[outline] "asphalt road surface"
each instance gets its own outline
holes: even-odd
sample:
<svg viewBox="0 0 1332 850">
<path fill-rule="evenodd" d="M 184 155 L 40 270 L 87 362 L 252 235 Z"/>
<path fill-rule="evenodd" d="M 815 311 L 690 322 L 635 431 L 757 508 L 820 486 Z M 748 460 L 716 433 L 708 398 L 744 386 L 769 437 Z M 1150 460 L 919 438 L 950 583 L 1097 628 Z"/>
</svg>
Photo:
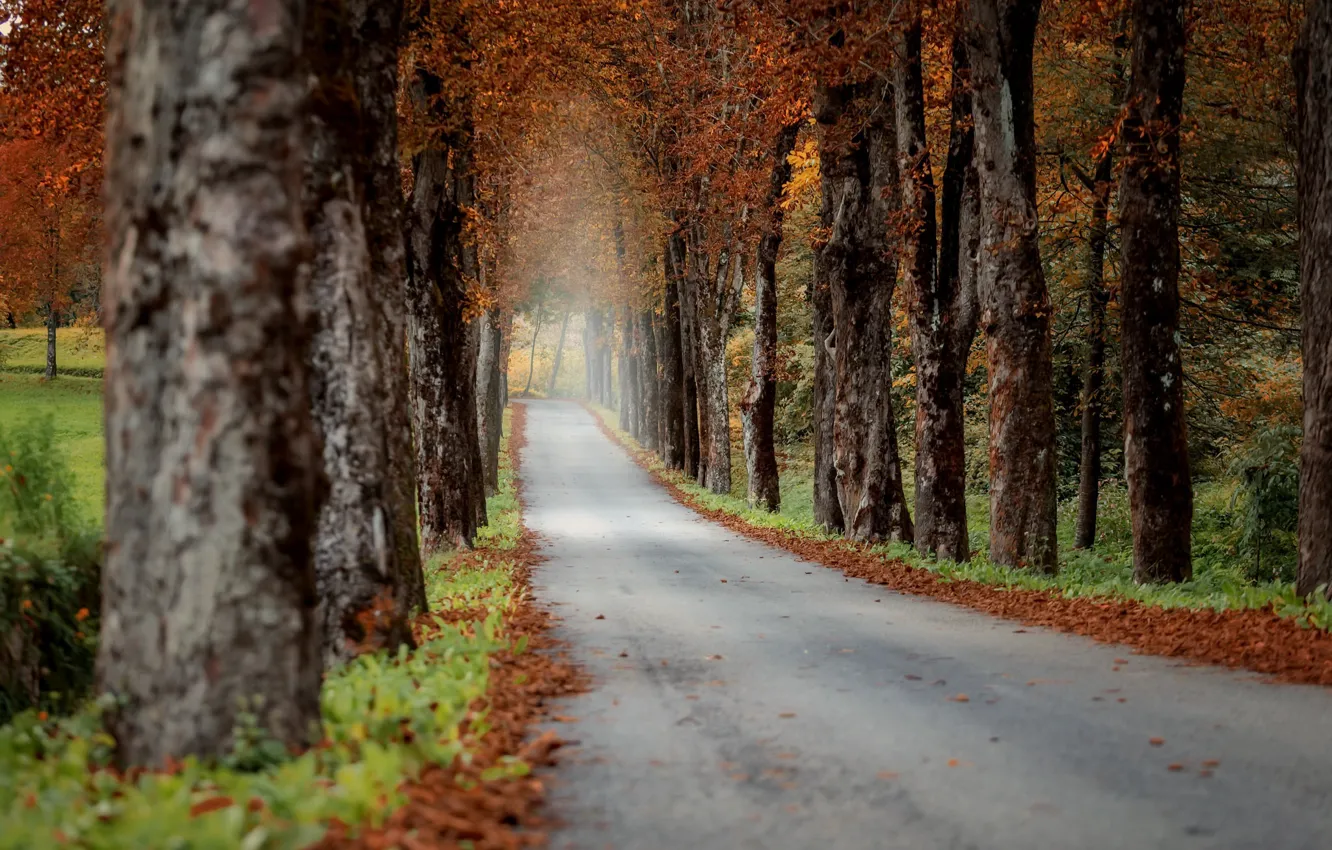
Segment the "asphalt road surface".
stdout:
<svg viewBox="0 0 1332 850">
<path fill-rule="evenodd" d="M 536 574 L 537 593 L 563 619 L 557 631 L 597 681 L 593 692 L 563 703 L 557 731 L 579 743 L 550 775 L 552 812 L 567 824 L 551 836 L 554 849 L 735 850 L 742 848 L 1060 848 L 1332 848 L 1332 690 L 1262 683 L 1256 676 L 1149 657 L 870 585 L 743 538 L 679 505 L 600 432 L 592 415 L 571 402 L 529 403 L 523 467 L 530 526 L 543 535 L 547 561 Z"/>
</svg>

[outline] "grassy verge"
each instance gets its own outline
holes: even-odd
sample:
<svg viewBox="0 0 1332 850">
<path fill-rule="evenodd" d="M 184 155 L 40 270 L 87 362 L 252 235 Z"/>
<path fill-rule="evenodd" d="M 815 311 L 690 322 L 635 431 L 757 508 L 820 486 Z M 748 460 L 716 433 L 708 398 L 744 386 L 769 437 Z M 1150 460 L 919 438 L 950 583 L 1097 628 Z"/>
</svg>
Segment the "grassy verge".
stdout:
<svg viewBox="0 0 1332 850">
<path fill-rule="evenodd" d="M 100 707 L 92 704 L 76 716 L 53 720 L 29 711 L 0 730 L 0 848 L 71 847 L 93 850 L 133 847 L 238 848 L 302 848 L 324 837 L 330 823 L 377 828 L 409 800 L 406 789 L 426 771 L 470 765 L 476 752 L 488 749 L 487 735 L 495 721 L 487 695 L 503 659 L 527 655 L 527 636 L 514 637 L 509 618 L 525 606 L 521 517 L 512 458 L 504 451 L 500 493 L 488 502 L 492 524 L 483 532 L 476 552 L 433 561 L 426 573 L 432 611 L 418 622 L 418 649 L 363 657 L 328 674 L 322 691 L 323 743 L 297 758 L 285 759 L 257 729 L 238 728 L 236 751 L 222 765 L 206 765 L 190 760 L 169 772 L 122 776 L 110 768 L 111 742 L 99 724 Z M 473 782 L 506 782 L 527 773 L 528 766 L 513 756 L 491 752 Z"/>
<path fill-rule="evenodd" d="M 998 588 L 1053 592 L 1069 599 L 1132 601 L 1155 607 L 1221 611 L 1269 609 L 1303 624 L 1325 630 L 1332 628 L 1332 602 L 1322 599 L 1304 600 L 1296 594 L 1293 584 L 1280 582 L 1250 583 L 1244 579 L 1242 570 L 1217 558 L 1200 559 L 1194 580 L 1171 586 L 1139 585 L 1132 581 L 1130 562 L 1118 548 L 1112 556 L 1098 551 L 1064 552 L 1059 575 L 1049 576 L 994 564 L 985 557 L 986 533 L 983 523 L 988 504 L 969 504 L 970 512 L 982 516 L 980 529 L 972 528 L 972 545 L 977 554 L 967 563 L 942 562 L 927 558 L 909 546 L 897 544 L 868 547 L 868 552 L 933 574 L 947 581 L 970 581 Z M 624 444 L 638 448 L 640 461 L 703 508 L 736 517 L 754 527 L 781 531 L 807 539 L 857 548 L 814 523 L 809 507 L 813 486 L 798 467 L 791 483 L 783 482 L 783 512 L 776 514 L 751 509 L 743 497 L 735 494 L 715 494 L 675 471 L 668 470 L 656 455 L 641 450 L 631 437 L 617 427 L 618 414 L 605 408 L 593 407 L 593 411 Z M 792 496 L 799 501 L 795 505 L 786 504 Z"/>
<path fill-rule="evenodd" d="M 76 328 L 57 328 L 57 373 L 59 377 L 101 378 L 104 373 L 105 356 L 103 332 L 97 328 Z M 15 373 L 40 375 L 44 372 L 46 363 L 47 332 L 45 328 L 0 329 L 0 371 Z"/>
</svg>

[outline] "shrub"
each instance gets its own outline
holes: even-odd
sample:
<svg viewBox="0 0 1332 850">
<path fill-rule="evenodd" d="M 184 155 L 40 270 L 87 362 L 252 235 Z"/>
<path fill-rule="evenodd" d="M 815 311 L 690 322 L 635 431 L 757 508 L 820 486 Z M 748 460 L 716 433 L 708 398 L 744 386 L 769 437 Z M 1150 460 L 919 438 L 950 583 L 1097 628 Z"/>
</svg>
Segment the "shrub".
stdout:
<svg viewBox="0 0 1332 850">
<path fill-rule="evenodd" d="M 1301 430 L 1296 426 L 1280 425 L 1258 430 L 1245 444 L 1232 463 L 1228 473 L 1239 480 L 1229 508 L 1235 513 L 1238 534 L 1236 549 L 1251 558 L 1249 570 L 1251 580 L 1292 581 L 1297 563 L 1295 537 L 1298 521 L 1299 475 L 1298 450 Z"/>
<path fill-rule="evenodd" d="M 84 699 L 92 687 L 100 595 L 100 545 L 96 533 L 83 526 L 71 498 L 69 466 L 54 444 L 54 424 L 49 417 L 32 421 L 9 433 L 0 428 L 0 724 L 27 708 L 63 713 L 72 709 Z"/>
</svg>

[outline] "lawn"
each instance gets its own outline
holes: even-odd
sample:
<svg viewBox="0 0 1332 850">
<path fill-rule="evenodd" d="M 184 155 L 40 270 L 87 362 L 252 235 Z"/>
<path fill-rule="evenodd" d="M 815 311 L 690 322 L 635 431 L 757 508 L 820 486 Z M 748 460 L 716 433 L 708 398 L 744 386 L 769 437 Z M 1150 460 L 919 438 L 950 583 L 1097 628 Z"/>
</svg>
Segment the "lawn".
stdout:
<svg viewBox="0 0 1332 850">
<path fill-rule="evenodd" d="M 99 378 L 61 377 L 51 382 L 44 381 L 38 374 L 0 373 L 0 430 L 10 429 L 31 419 L 49 417 L 58 443 L 66 453 L 73 479 L 72 484 L 76 503 L 87 520 L 100 524 L 105 476 L 103 430 L 102 382 Z"/>
<path fill-rule="evenodd" d="M 73 376 L 89 378 L 102 378 L 105 358 L 103 332 L 97 328 L 62 328 L 57 330 L 57 372 L 60 377 Z M 0 372 L 31 374 L 43 374 L 46 362 L 47 330 L 41 327 L 0 330 Z"/>
</svg>

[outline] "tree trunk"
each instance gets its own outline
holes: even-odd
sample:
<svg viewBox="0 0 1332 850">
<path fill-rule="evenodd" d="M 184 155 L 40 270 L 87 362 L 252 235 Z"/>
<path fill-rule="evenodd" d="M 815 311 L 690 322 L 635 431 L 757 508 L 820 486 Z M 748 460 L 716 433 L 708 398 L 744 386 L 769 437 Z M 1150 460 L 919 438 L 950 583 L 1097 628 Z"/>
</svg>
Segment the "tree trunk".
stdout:
<svg viewBox="0 0 1332 850">
<path fill-rule="evenodd" d="M 638 369 L 634 343 L 635 334 L 631 308 L 625 304 L 622 313 L 622 340 L 620 361 L 619 365 L 621 394 L 620 417 L 620 428 L 638 440 L 639 415 L 638 410 L 640 402 L 638 391 Z"/>
<path fill-rule="evenodd" d="M 1036 203 L 1032 57 L 1040 0 L 972 0 L 969 46 L 972 68 L 975 135 L 981 202 L 981 241 L 978 281 L 988 348 L 990 417 L 990 558 L 996 563 L 1054 573 L 1058 569 L 1056 533 L 1056 457 L 1050 325 L 1051 305 L 1041 264 Z"/>
<path fill-rule="evenodd" d="M 774 513 L 779 512 L 781 499 L 775 447 L 774 428 L 777 385 L 777 298 L 775 268 L 782 241 L 783 216 L 781 202 L 785 187 L 791 176 L 791 166 L 788 159 L 798 136 L 800 124 L 792 124 L 782 129 L 776 140 L 768 190 L 762 214 L 769 216 L 768 228 L 760 239 L 755 270 L 755 337 L 753 347 L 751 378 L 740 404 L 748 484 L 748 501 L 750 506 Z"/>
<path fill-rule="evenodd" d="M 470 548 L 485 510 L 483 497 L 478 505 L 476 495 L 484 490 L 475 396 L 476 337 L 465 318 L 467 280 L 474 275 L 475 253 L 465 242 L 467 208 L 472 204 L 474 188 L 470 142 L 470 124 L 463 119 L 461 131 L 431 144 L 413 156 L 414 186 L 409 200 L 407 254 L 413 413 L 416 439 L 422 549 L 428 554 L 447 548 Z M 441 79 L 420 68 L 411 87 L 415 107 L 424 111 L 444 87 Z"/>
<path fill-rule="evenodd" d="M 566 309 L 562 320 L 561 329 L 552 366 L 552 370 L 546 392 L 547 397 L 554 397 L 555 390 L 562 361 L 562 354 L 567 334 L 567 330 L 572 313 L 570 309 Z"/>
<path fill-rule="evenodd" d="M 640 346 L 640 372 L 641 412 L 640 416 L 642 436 L 642 441 L 646 448 L 656 451 L 660 451 L 660 418 L 658 376 L 655 331 L 652 311 L 648 309 L 640 313 L 638 322 Z"/>
<path fill-rule="evenodd" d="M 703 476 L 703 460 L 700 427 L 700 412 L 698 396 L 696 324 L 693 313 L 693 297 L 690 282 L 687 276 L 681 280 L 679 290 L 681 313 L 681 357 L 684 371 L 683 390 L 684 444 L 684 474 L 700 483 Z M 686 272 L 690 261 L 686 252 Z"/>
<path fill-rule="evenodd" d="M 397 49 L 401 18 L 398 6 L 373 7 L 369 0 L 349 0 L 342 13 L 310 16 L 305 52 L 316 79 L 306 169 L 306 223 L 313 240 L 311 299 L 316 320 L 311 349 L 312 410 L 323 445 L 323 462 L 331 487 L 318 519 L 314 548 L 326 668 L 345 661 L 364 650 L 411 644 L 410 615 L 424 604 L 423 576 L 416 540 L 415 504 L 404 498 L 399 477 L 410 470 L 410 415 L 405 396 L 403 249 L 401 228 L 371 234 L 370 222 L 401 215 L 401 192 L 375 195 L 373 184 L 384 184 L 384 158 L 375 156 L 382 136 L 396 137 Z M 389 179 L 398 180 L 396 162 L 389 162 Z"/>
<path fill-rule="evenodd" d="M 836 400 L 833 427 L 833 451 L 840 505 L 847 535 L 860 541 L 913 540 L 913 529 L 904 494 L 892 401 L 892 299 L 897 269 L 887 230 L 896 210 L 898 180 L 893 109 L 890 90 L 865 96 L 872 116 L 848 142 L 829 142 L 833 127 L 847 114 L 839 107 L 818 109 L 821 125 L 821 170 L 823 203 L 830 227 L 822 258 L 830 289 L 834 329 L 833 354 Z M 821 95 L 827 102 L 844 105 L 852 98 L 847 91 Z"/>
<path fill-rule="evenodd" d="M 603 324 L 603 334 L 600 348 L 601 380 L 602 395 L 601 400 L 602 406 L 611 407 L 615 401 L 613 385 L 613 352 L 614 330 L 614 313 L 612 308 L 607 311 Z"/>
<path fill-rule="evenodd" d="M 658 325 L 658 351 L 661 363 L 661 384 L 662 456 L 667 468 L 679 470 L 685 467 L 686 442 L 684 413 L 685 403 L 684 368 L 681 320 L 680 291 L 685 248 L 682 239 L 675 233 L 667 238 L 665 255 L 667 272 L 663 300 L 663 313 Z"/>
<path fill-rule="evenodd" d="M 978 236 L 978 179 L 973 160 L 974 141 L 968 59 L 962 25 L 967 8 L 961 6 L 953 41 L 951 115 L 948 155 L 944 176 L 940 245 L 936 247 L 935 190 L 927 140 L 921 52 L 921 12 L 917 3 L 899 42 L 900 61 L 895 68 L 897 126 L 903 202 L 908 218 L 903 247 L 917 380 L 916 409 L 915 544 L 920 551 L 948 560 L 965 561 L 970 555 L 967 521 L 963 381 L 979 314 L 975 277 Z"/>
<path fill-rule="evenodd" d="M 542 302 L 539 298 L 536 310 L 535 326 L 533 334 L 529 357 L 529 370 L 525 387 L 522 393 L 522 397 L 530 397 L 531 386 L 533 381 L 535 355 L 541 329 L 543 315 Z"/>
<path fill-rule="evenodd" d="M 303 5 L 289 0 L 267 3 L 258 18 L 244 6 L 212 0 L 173 5 L 117 0 L 111 15 L 107 182 L 109 248 L 105 274 L 107 507 L 103 613 L 98 658 L 99 689 L 123 700 L 107 720 L 121 765 L 160 768 L 191 755 L 216 758 L 230 752 L 239 712 L 252 712 L 267 736 L 287 747 L 305 747 L 318 735 L 321 647 L 312 541 L 325 485 L 309 398 L 309 316 L 302 268 L 312 247 L 301 220 L 306 78 L 299 62 Z M 226 44 L 226 50 L 185 50 L 200 43 Z"/>
<path fill-rule="evenodd" d="M 1088 247 L 1086 294 L 1088 311 L 1088 322 L 1086 330 L 1086 352 L 1082 377 L 1081 460 L 1074 547 L 1078 549 L 1092 548 L 1095 544 L 1102 451 L 1101 433 L 1105 369 L 1106 317 L 1109 293 L 1104 284 L 1104 262 L 1108 231 L 1108 213 L 1113 174 L 1112 154 L 1109 148 L 1098 160 L 1094 177 L 1095 183 Z"/>
<path fill-rule="evenodd" d="M 601 389 L 599 384 L 601 377 L 600 355 L 602 314 L 599 309 L 589 309 L 584 311 L 584 329 L 583 336 L 585 371 L 585 396 L 588 401 L 600 404 Z"/>
<path fill-rule="evenodd" d="M 1308 5 L 1305 29 L 1294 58 L 1298 94 L 1301 304 L 1303 314 L 1304 408 L 1304 432 L 1301 451 L 1298 592 L 1304 596 L 1320 590 L 1332 597 L 1332 0 L 1316 0 Z"/>
<path fill-rule="evenodd" d="M 503 332 L 499 307 L 488 310 L 480 327 L 480 348 L 477 370 L 478 428 L 482 446 L 485 490 L 487 496 L 498 494 L 499 482 L 499 454 L 503 434 L 502 421 L 504 405 L 502 395 L 502 362 Z"/>
<path fill-rule="evenodd" d="M 1120 191 L 1122 260 L 1121 271 L 1121 365 L 1124 396 L 1125 461 L 1134 539 L 1134 579 L 1139 582 L 1181 582 L 1192 577 L 1191 553 L 1192 493 L 1185 419 L 1182 365 L 1178 341 L 1180 254 L 1178 232 L 1180 194 L 1179 135 L 1185 79 L 1186 6 L 1168 0 L 1135 0 L 1133 11 L 1134 42 L 1131 79 L 1122 126 L 1125 158 Z"/>
<path fill-rule="evenodd" d="M 836 403 L 835 365 L 833 361 L 834 333 L 831 298 L 824 258 L 825 247 L 819 246 L 815 254 L 815 273 L 811 282 L 809 297 L 812 308 L 814 367 L 812 420 L 814 465 L 813 476 L 813 515 L 816 522 L 832 532 L 843 532 L 845 527 L 838 494 L 833 443 L 834 408 Z M 821 225 L 826 233 L 830 223 L 830 212 L 825 209 Z"/>
<path fill-rule="evenodd" d="M 55 306 L 53 301 L 48 301 L 46 306 L 47 316 L 46 328 L 47 332 L 46 363 L 43 377 L 47 380 L 54 380 L 57 376 L 57 331 L 59 324 L 59 313 Z"/>
</svg>

